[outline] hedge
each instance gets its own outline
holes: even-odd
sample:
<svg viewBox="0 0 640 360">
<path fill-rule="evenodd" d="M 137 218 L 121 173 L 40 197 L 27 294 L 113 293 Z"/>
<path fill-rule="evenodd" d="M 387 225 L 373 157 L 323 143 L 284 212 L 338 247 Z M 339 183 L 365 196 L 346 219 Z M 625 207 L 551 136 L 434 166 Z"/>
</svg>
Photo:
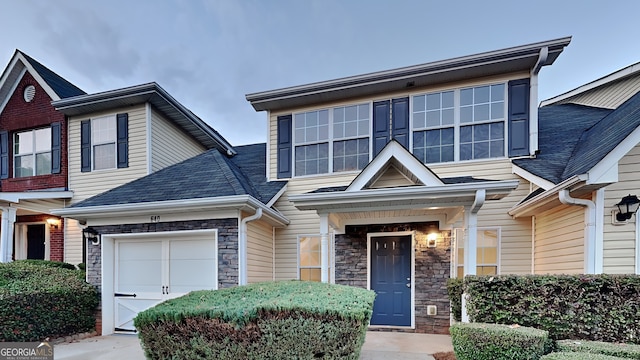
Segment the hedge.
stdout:
<svg viewBox="0 0 640 360">
<path fill-rule="evenodd" d="M 619 357 L 619 358 L 636 359 L 640 359 L 640 345 L 626 344 L 591 341 L 561 340 L 556 342 L 557 351 L 587 353 L 600 354 Z"/>
<path fill-rule="evenodd" d="M 258 359 L 304 359 L 313 358 L 336 359 L 358 359 L 372 312 L 375 293 L 364 289 L 339 285 L 297 281 L 259 283 L 226 289 L 192 292 L 182 297 L 170 300 L 139 313 L 134 320 L 146 356 L 150 359 L 197 359 L 201 358 Z"/>
<path fill-rule="evenodd" d="M 451 339 L 457 360 L 477 360 L 538 359 L 544 354 L 549 334 L 545 331 L 527 327 L 477 323 L 460 323 L 450 326 Z"/>
<path fill-rule="evenodd" d="M 54 261 L 44 260 L 30 259 L 27 259 L 23 260 L 16 260 L 15 263 L 22 264 L 27 264 L 44 266 L 51 267 L 63 268 L 71 270 L 75 270 L 76 266 L 73 265 L 65 262 Z"/>
<path fill-rule="evenodd" d="M 94 312 L 98 304 L 98 297 L 96 289 L 84 281 L 84 274 L 77 270 L 71 270 L 58 266 L 51 266 L 20 261 L 0 264 L 0 325 L 0 342 L 12 342 L 37 341 L 49 337 L 59 337 L 89 331 L 95 328 L 95 321 Z"/>
<path fill-rule="evenodd" d="M 470 297 L 467 308 L 470 318 L 476 322 L 511 324 L 515 323 L 549 331 L 551 339 L 578 339 L 611 342 L 640 343 L 640 276 L 632 275 L 530 275 L 526 276 L 506 275 L 502 276 L 466 277 L 464 283 L 464 290 Z"/>
<path fill-rule="evenodd" d="M 545 355 L 539 359 L 544 360 L 621 360 L 625 358 L 623 358 L 599 354 L 586 353 L 570 352 L 556 352 Z"/>
<path fill-rule="evenodd" d="M 447 281 L 447 288 L 448 296 L 450 300 L 451 308 L 451 312 L 453 316 L 455 321 L 461 321 L 462 305 L 462 296 L 464 289 L 463 287 L 464 283 L 464 279 L 452 278 Z"/>
</svg>

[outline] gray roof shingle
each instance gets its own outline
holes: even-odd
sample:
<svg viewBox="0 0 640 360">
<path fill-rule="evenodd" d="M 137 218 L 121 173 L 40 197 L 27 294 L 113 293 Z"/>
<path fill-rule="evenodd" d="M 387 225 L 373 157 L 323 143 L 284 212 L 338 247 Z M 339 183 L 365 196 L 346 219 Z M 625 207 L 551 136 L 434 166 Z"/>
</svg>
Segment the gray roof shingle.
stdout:
<svg viewBox="0 0 640 360">
<path fill-rule="evenodd" d="M 85 95 L 86 93 L 68 81 L 57 74 L 40 63 L 23 52 L 21 52 L 34 69 L 61 99 L 81 95 Z"/>
<path fill-rule="evenodd" d="M 74 208 L 97 206 L 118 205 L 173 200 L 179 200 L 240 195 L 250 195 L 265 204 L 282 189 L 286 182 L 280 181 L 267 182 L 265 174 L 266 168 L 266 143 L 235 147 L 238 154 L 231 158 L 214 149 L 131 182 L 97 195 L 73 205 Z"/>
</svg>

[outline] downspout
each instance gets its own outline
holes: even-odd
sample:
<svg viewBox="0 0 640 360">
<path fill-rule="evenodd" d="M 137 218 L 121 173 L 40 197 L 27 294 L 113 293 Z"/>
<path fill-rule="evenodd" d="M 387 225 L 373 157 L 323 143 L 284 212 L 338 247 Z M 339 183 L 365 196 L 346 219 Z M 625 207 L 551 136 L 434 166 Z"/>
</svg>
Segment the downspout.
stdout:
<svg viewBox="0 0 640 360">
<path fill-rule="evenodd" d="M 532 230 L 531 231 L 532 236 L 531 241 L 531 274 L 535 274 L 535 237 L 536 227 L 535 216 L 534 214 L 531 218 L 532 222 L 531 223 Z"/>
<path fill-rule="evenodd" d="M 275 281 L 276 279 L 276 246 L 275 242 L 276 236 L 276 231 L 275 227 L 272 227 L 272 280 Z"/>
<path fill-rule="evenodd" d="M 530 121 L 529 126 L 529 131 L 530 137 L 529 141 L 530 149 L 530 155 L 535 155 L 538 150 L 538 73 L 545 64 L 548 57 L 548 47 L 544 47 L 540 49 L 538 60 L 530 72 L 530 106 L 529 117 Z"/>
<path fill-rule="evenodd" d="M 258 208 L 255 214 L 247 217 L 241 220 L 240 232 L 238 249 L 239 253 L 238 261 L 239 271 L 239 285 L 247 285 L 247 224 L 248 222 L 260 219 L 262 216 L 263 212 L 262 208 Z"/>
<path fill-rule="evenodd" d="M 562 204 L 574 206 L 582 206 L 586 207 L 585 216 L 585 247 L 584 252 L 585 256 L 584 261 L 584 270 L 586 274 L 595 274 L 595 251 L 596 223 L 596 207 L 594 202 L 590 200 L 575 198 L 571 197 L 568 189 L 563 189 L 559 191 L 559 199 Z"/>
<path fill-rule="evenodd" d="M 474 202 L 469 209 L 469 214 L 465 215 L 465 227 L 464 262 L 464 275 L 476 275 L 477 257 L 477 213 L 484 204 L 486 197 L 486 190 L 482 189 L 476 191 Z M 467 310 L 467 302 L 468 294 L 464 293 L 462 295 L 462 311 L 461 318 L 462 322 L 470 322 Z"/>
</svg>

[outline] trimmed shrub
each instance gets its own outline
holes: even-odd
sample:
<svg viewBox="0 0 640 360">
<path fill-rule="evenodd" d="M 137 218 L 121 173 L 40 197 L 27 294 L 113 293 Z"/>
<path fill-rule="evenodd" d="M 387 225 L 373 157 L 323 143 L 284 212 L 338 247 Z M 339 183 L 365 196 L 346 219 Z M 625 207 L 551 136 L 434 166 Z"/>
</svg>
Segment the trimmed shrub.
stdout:
<svg viewBox="0 0 640 360">
<path fill-rule="evenodd" d="M 358 359 L 372 311 L 375 292 L 363 289 L 339 285 L 297 281 L 269 282 L 218 290 L 192 292 L 182 297 L 170 300 L 139 313 L 134 320 L 146 356 L 150 359 L 191 359 L 210 358 L 233 359 L 304 359 L 313 358 L 336 359 Z"/>
<path fill-rule="evenodd" d="M 41 340 L 47 337 L 59 337 L 89 331 L 95 328 L 95 321 L 94 312 L 98 302 L 98 298 L 96 289 L 84 281 L 82 272 L 75 270 L 69 270 L 60 266 L 52 266 L 21 261 L 0 264 L 0 325 L 0 342 L 12 342 L 35 341 Z"/>
<path fill-rule="evenodd" d="M 471 296 L 467 303 L 469 316 L 476 322 L 511 324 L 515 323 L 549 331 L 551 339 L 578 339 L 613 342 L 640 343 L 640 327 L 637 322 L 640 317 L 640 276 L 632 275 L 529 275 L 525 276 L 505 275 L 503 276 L 465 277 L 464 291 Z"/>
<path fill-rule="evenodd" d="M 541 357 L 541 360 L 620 360 L 625 358 L 617 357 L 599 354 L 584 353 L 572 352 L 555 352 Z"/>
<path fill-rule="evenodd" d="M 28 259 L 24 259 L 26 260 L 16 260 L 15 263 L 19 263 L 20 264 L 24 263 L 28 264 L 44 266 L 53 267 L 63 268 L 71 270 L 76 270 L 76 266 L 73 265 L 65 262 L 54 261 L 44 260 Z"/>
<path fill-rule="evenodd" d="M 636 359 L 640 359 L 640 345 L 625 344 L 619 343 L 611 343 L 592 341 L 561 340 L 556 342 L 556 344 L 558 351 L 587 353 L 600 354 L 619 357 L 619 358 Z"/>
<path fill-rule="evenodd" d="M 458 360 L 479 360 L 538 359 L 544 354 L 548 336 L 546 331 L 526 327 L 478 323 L 459 323 L 451 326 L 450 331 L 455 355 Z"/>
<path fill-rule="evenodd" d="M 447 281 L 447 290 L 451 305 L 451 312 L 453 315 L 455 321 L 461 321 L 462 307 L 462 296 L 464 288 L 464 279 L 452 278 Z"/>
</svg>

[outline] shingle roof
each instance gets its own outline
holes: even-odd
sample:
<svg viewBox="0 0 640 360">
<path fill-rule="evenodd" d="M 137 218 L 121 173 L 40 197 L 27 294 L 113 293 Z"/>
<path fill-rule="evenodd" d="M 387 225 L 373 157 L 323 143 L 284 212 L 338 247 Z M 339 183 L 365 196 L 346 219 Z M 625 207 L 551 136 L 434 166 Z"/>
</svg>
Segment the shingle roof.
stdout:
<svg viewBox="0 0 640 360">
<path fill-rule="evenodd" d="M 575 151 L 582 134 L 588 129 L 613 111 L 612 110 L 573 104 L 564 104 L 543 107 L 539 109 L 539 143 L 540 151 L 535 158 L 514 159 L 513 163 L 529 172 L 557 184 L 570 176 L 564 175 L 568 163 L 576 158 Z"/>
<path fill-rule="evenodd" d="M 21 53 L 29 62 L 34 69 L 60 98 L 66 98 L 86 94 L 85 92 L 46 67 L 23 52 Z"/>
<path fill-rule="evenodd" d="M 95 206 L 118 205 L 173 200 L 179 200 L 240 195 L 250 195 L 266 204 L 274 196 L 279 192 L 287 182 L 283 181 L 266 182 L 266 143 L 235 147 L 238 153 L 235 157 L 229 158 L 216 149 L 212 149 L 204 153 L 146 176 L 87 199 L 71 206 L 75 208 Z"/>
</svg>

